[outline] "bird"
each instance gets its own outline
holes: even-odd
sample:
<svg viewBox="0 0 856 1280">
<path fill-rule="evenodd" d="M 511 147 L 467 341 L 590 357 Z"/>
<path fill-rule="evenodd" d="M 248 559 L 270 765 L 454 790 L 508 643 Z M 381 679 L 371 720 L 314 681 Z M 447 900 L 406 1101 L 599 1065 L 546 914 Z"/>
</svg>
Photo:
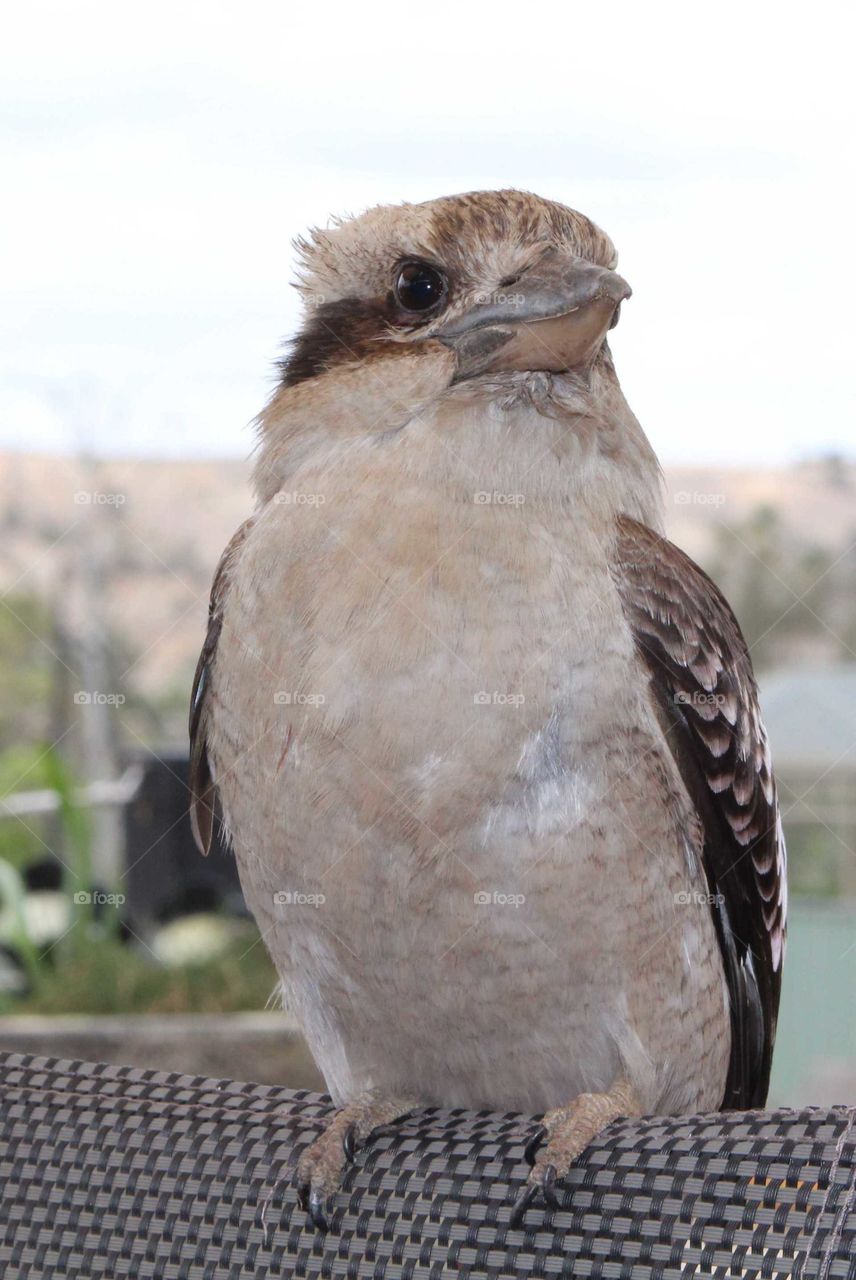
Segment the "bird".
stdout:
<svg viewBox="0 0 856 1280">
<path fill-rule="evenodd" d="M 222 554 L 190 706 L 192 827 L 204 853 L 219 822 L 233 847 L 243 889 L 278 974 L 284 1005 L 297 1019 L 335 1105 L 330 1121 L 297 1161 L 297 1197 L 317 1230 L 327 1230 L 346 1168 L 373 1134 L 421 1106 L 487 1108 L 542 1118 L 527 1142 L 528 1178 L 509 1211 L 512 1228 L 558 1205 L 556 1185 L 607 1125 L 622 1117 L 762 1107 L 767 1097 L 780 993 L 787 915 L 786 857 L 771 761 L 749 650 L 731 608 L 711 579 L 665 536 L 660 464 L 618 383 L 608 338 L 630 294 L 611 239 L 581 212 L 516 188 L 377 207 L 317 229 L 297 241 L 303 314 L 259 423 L 253 479 L 257 506 Z"/>
</svg>

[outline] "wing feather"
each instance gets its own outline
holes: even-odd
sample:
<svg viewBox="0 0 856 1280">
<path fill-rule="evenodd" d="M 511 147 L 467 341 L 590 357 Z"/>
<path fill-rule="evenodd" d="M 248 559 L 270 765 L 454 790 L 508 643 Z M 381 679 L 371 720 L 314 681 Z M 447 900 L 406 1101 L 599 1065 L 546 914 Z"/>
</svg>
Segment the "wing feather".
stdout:
<svg viewBox="0 0 856 1280">
<path fill-rule="evenodd" d="M 198 848 L 206 856 L 210 849 L 216 813 L 216 787 L 208 755 L 207 732 L 210 704 L 211 673 L 223 624 L 223 613 L 230 583 L 230 576 L 238 553 L 255 520 L 252 516 L 241 525 L 227 546 L 216 569 L 211 590 L 206 637 L 199 658 L 192 688 L 189 720 L 190 754 L 191 825 Z"/>
<path fill-rule="evenodd" d="M 704 827 L 704 860 L 731 1003 L 732 1049 L 723 1108 L 761 1107 L 766 1101 L 780 992 L 787 910 L 786 855 L 766 734 L 760 716 L 757 688 L 747 647 L 734 615 L 716 585 L 683 552 L 642 524 L 625 517 L 619 521 L 615 577 L 638 652 L 649 675 L 652 700 L 685 783 Z"/>
</svg>

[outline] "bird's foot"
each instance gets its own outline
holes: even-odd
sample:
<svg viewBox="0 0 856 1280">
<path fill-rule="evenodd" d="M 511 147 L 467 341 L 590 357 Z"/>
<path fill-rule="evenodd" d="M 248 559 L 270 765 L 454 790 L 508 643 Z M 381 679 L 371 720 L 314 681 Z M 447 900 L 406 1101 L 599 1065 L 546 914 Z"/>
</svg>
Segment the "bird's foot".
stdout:
<svg viewBox="0 0 856 1280">
<path fill-rule="evenodd" d="M 417 1100 L 384 1096 L 373 1090 L 362 1094 L 335 1112 L 320 1135 L 302 1153 L 297 1163 L 296 1185 L 299 1205 L 309 1216 L 317 1230 L 327 1230 L 331 1201 L 340 1187 L 346 1166 L 354 1159 L 357 1152 L 375 1131 L 408 1113 L 419 1105 Z"/>
<path fill-rule="evenodd" d="M 553 1210 L 559 1207 L 555 1183 L 566 1176 L 574 1162 L 602 1130 L 619 1117 L 634 1116 L 642 1113 L 630 1084 L 622 1081 L 615 1084 L 608 1093 L 581 1094 L 569 1104 L 546 1113 L 541 1124 L 527 1143 L 525 1157 L 532 1167 L 525 1186 L 512 1207 L 510 1222 L 512 1229 L 521 1226 L 527 1209 L 540 1198 Z"/>
</svg>

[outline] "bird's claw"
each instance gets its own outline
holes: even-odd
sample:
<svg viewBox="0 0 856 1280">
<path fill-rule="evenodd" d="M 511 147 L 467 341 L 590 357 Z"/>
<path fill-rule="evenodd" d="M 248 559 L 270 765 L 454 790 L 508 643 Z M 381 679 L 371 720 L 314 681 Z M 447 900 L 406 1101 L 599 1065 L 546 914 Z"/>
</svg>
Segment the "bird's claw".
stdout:
<svg viewBox="0 0 856 1280">
<path fill-rule="evenodd" d="M 330 1203 L 330 1199 L 324 1196 L 318 1191 L 314 1189 L 309 1192 L 308 1201 L 308 1214 L 316 1230 L 326 1233 L 329 1225 L 327 1217 Z"/>
<path fill-rule="evenodd" d="M 512 1208 L 510 1218 L 510 1227 L 517 1230 L 522 1224 L 527 1210 L 533 1205 L 540 1195 L 548 1208 L 555 1211 L 559 1206 L 555 1186 L 557 1178 L 557 1170 L 554 1164 L 548 1163 L 536 1164 L 538 1152 L 545 1140 L 549 1138 L 549 1128 L 542 1123 L 530 1135 L 525 1145 L 523 1155 L 532 1171 Z"/>
<path fill-rule="evenodd" d="M 548 1134 L 548 1130 L 546 1126 L 541 1123 L 533 1132 L 528 1139 L 524 1148 L 524 1158 L 530 1167 L 534 1166 L 537 1151 Z"/>
<path fill-rule="evenodd" d="M 321 1232 L 327 1232 L 335 1193 L 340 1184 L 343 1170 L 351 1158 L 348 1153 L 353 1140 L 348 1138 L 347 1130 L 342 1130 L 334 1136 L 325 1130 L 302 1154 L 298 1163 L 295 1181 L 296 1195 L 298 1206 L 308 1217 L 315 1229 Z"/>
<path fill-rule="evenodd" d="M 305 1161 L 298 1170 L 296 1185 L 297 1202 L 300 1209 L 308 1215 L 314 1227 L 321 1232 L 330 1229 L 328 1220 L 332 1199 L 326 1187 L 327 1180 L 321 1172 L 321 1186 L 317 1185 L 319 1173 L 318 1167 L 308 1169 Z M 341 1150 L 344 1157 L 342 1165 L 352 1163 L 356 1156 L 359 1146 L 357 1139 L 357 1125 L 351 1122 L 341 1132 Z M 332 1169 L 340 1177 L 342 1168 L 337 1168 L 338 1161 L 332 1161 Z"/>
<path fill-rule="evenodd" d="M 350 1123 L 343 1132 L 342 1139 L 342 1147 L 345 1158 L 348 1163 L 353 1162 L 358 1151 L 357 1134 L 357 1127 L 354 1123 Z"/>
<path fill-rule="evenodd" d="M 540 1195 L 547 1207 L 554 1212 L 560 1208 L 556 1185 L 558 1178 L 566 1176 L 578 1158 L 600 1132 L 621 1115 L 641 1115 L 641 1108 L 631 1086 L 626 1081 L 618 1080 L 608 1094 L 580 1094 L 564 1107 L 557 1108 L 545 1114 L 543 1122 L 529 1137 L 524 1148 L 524 1157 L 531 1167 L 527 1181 L 512 1207 L 509 1226 L 516 1228 L 522 1224 L 526 1211 Z"/>
<path fill-rule="evenodd" d="M 328 1217 L 332 1199 L 323 1189 L 313 1185 L 312 1175 L 306 1176 L 299 1173 L 296 1182 L 296 1195 L 298 1206 L 310 1219 L 314 1227 L 319 1231 L 326 1232 L 329 1227 Z"/>
<path fill-rule="evenodd" d="M 414 1103 L 410 1100 L 384 1097 L 369 1093 L 353 1101 L 333 1114 L 322 1131 L 302 1152 L 298 1160 L 295 1182 L 298 1207 L 307 1214 L 313 1226 L 320 1231 L 328 1231 L 336 1194 L 341 1187 L 345 1171 L 368 1140 L 380 1134 L 382 1126 L 413 1109 Z"/>
<path fill-rule="evenodd" d="M 560 1207 L 556 1190 L 557 1170 L 553 1164 L 535 1165 L 523 1188 L 512 1206 L 509 1221 L 510 1229 L 517 1229 L 521 1227 L 527 1210 L 535 1203 L 540 1195 L 549 1210 L 555 1211 Z"/>
<path fill-rule="evenodd" d="M 559 1210 L 559 1202 L 555 1187 L 557 1176 L 557 1171 L 555 1165 L 549 1164 L 544 1166 L 543 1175 L 541 1183 L 541 1193 L 546 1204 L 553 1211 Z"/>
<path fill-rule="evenodd" d="M 511 1210 L 509 1221 L 509 1227 L 514 1230 L 521 1227 L 527 1210 L 533 1203 L 537 1197 L 539 1188 L 536 1184 L 527 1181 L 514 1203 Z"/>
</svg>

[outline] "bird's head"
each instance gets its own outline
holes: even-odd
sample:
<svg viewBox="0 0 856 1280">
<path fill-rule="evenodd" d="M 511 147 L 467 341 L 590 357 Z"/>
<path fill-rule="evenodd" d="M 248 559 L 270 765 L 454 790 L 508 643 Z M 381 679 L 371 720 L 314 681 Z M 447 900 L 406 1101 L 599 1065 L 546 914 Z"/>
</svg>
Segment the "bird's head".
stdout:
<svg viewBox="0 0 856 1280">
<path fill-rule="evenodd" d="M 539 428 L 539 456 L 545 456 L 548 429 L 556 448 L 569 458 L 585 448 L 594 468 L 599 457 L 638 475 L 645 470 L 649 491 L 656 468 L 654 457 L 619 388 L 605 339 L 631 289 L 615 271 L 616 253 L 611 240 L 583 214 L 528 193 L 509 190 L 470 193 L 415 205 L 383 206 L 317 231 L 298 243 L 302 263 L 298 281 L 305 305 L 302 325 L 282 363 L 280 383 L 259 419 L 260 437 L 254 483 L 262 503 L 274 496 L 288 478 L 314 467 L 313 478 L 361 443 L 391 439 L 407 426 L 408 466 L 433 467 L 432 445 L 454 430 L 464 475 L 486 451 L 510 471 L 521 465 L 531 437 L 524 431 L 508 433 L 508 410 L 517 405 Z M 550 478 L 554 490 L 567 489 L 566 468 Z M 574 482 L 584 488 L 588 471 L 577 464 Z"/>
<path fill-rule="evenodd" d="M 595 362 L 624 299 L 630 296 L 630 286 L 614 271 L 617 256 L 611 240 L 585 216 L 566 207 L 525 192 L 510 190 L 469 193 L 416 205 L 382 206 L 298 242 L 303 262 L 299 285 L 307 307 L 303 326 L 283 367 L 283 384 L 289 387 L 349 363 L 395 359 L 441 345 L 455 358 L 450 365 L 453 382 L 514 371 L 569 371 L 583 369 Z"/>
</svg>

